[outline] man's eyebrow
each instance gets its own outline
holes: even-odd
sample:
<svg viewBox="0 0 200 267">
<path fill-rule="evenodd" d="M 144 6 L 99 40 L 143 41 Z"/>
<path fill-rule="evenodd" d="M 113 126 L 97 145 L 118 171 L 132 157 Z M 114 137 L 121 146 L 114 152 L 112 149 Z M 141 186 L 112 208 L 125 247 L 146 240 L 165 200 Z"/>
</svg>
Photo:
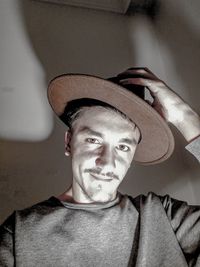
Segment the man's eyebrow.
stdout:
<svg viewBox="0 0 200 267">
<path fill-rule="evenodd" d="M 130 145 L 135 144 L 135 145 L 138 144 L 138 143 L 135 138 L 131 139 L 127 138 L 123 138 L 119 140 L 119 142 L 126 143 Z"/>
<path fill-rule="evenodd" d="M 84 133 L 94 135 L 102 138 L 102 134 L 98 132 L 93 130 L 90 128 L 86 126 L 85 126 L 81 128 L 80 127 L 79 133 Z"/>
</svg>

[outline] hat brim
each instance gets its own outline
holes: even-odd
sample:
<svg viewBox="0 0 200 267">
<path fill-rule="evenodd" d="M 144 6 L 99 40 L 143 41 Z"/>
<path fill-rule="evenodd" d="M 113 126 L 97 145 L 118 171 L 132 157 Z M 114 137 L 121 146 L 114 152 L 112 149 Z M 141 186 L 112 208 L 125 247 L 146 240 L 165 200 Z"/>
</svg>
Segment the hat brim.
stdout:
<svg viewBox="0 0 200 267">
<path fill-rule="evenodd" d="M 156 164 L 164 161 L 170 157 L 174 149 L 174 137 L 168 125 L 162 117 L 148 104 L 143 100 L 125 88 L 112 82 L 99 77 L 83 74 L 66 74 L 57 77 L 51 81 L 48 87 L 48 99 L 51 106 L 57 116 L 62 115 L 68 102 L 76 99 L 87 98 L 96 99 L 109 104 L 116 108 L 128 116 L 140 129 L 142 136 L 141 141 L 137 147 L 134 157 L 134 161 L 138 162 L 139 164 L 148 165 Z"/>
</svg>

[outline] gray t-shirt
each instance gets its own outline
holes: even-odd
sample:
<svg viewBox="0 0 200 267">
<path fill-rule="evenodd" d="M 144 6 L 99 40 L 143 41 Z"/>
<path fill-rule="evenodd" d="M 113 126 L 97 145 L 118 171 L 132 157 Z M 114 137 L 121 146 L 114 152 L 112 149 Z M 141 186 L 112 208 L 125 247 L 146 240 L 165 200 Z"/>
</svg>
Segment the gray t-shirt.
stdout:
<svg viewBox="0 0 200 267">
<path fill-rule="evenodd" d="M 185 148 L 196 157 L 196 158 L 200 163 L 200 136 L 198 137 L 187 145 Z"/>
<path fill-rule="evenodd" d="M 151 192 L 147 196 L 141 195 L 135 198 L 125 195 L 118 194 L 119 198 L 110 205 L 111 203 L 92 208 L 84 207 L 84 204 L 74 208 L 72 204 L 63 204 L 56 197 L 52 196 L 47 200 L 25 209 L 16 211 L 6 220 L 0 228 L 0 266 L 8 266 L 31 267 L 35 266 L 84 267 L 124 266 L 151 267 L 172 267 L 200 266 L 200 257 L 199 253 L 200 245 L 200 206 L 190 206 L 184 202 L 173 199 L 168 196 L 159 196 Z"/>
</svg>

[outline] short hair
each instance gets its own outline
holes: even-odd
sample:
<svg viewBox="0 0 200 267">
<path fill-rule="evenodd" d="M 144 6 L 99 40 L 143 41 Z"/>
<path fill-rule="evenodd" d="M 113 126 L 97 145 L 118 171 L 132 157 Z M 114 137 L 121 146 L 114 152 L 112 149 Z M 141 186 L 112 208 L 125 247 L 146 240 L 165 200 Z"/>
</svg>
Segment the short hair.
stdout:
<svg viewBox="0 0 200 267">
<path fill-rule="evenodd" d="M 135 125 L 139 130 L 140 134 L 140 138 L 138 144 L 141 140 L 141 133 L 139 127 L 125 114 L 116 108 L 109 104 L 96 99 L 84 98 L 80 98 L 82 99 L 78 99 L 70 101 L 66 106 L 63 113 L 59 116 L 62 121 L 67 125 L 70 130 L 72 129 L 72 125 L 75 120 L 78 119 L 81 113 L 85 107 L 93 107 L 100 106 L 108 110 L 111 110 L 115 112 L 119 115 L 124 119 L 129 122 Z"/>
</svg>

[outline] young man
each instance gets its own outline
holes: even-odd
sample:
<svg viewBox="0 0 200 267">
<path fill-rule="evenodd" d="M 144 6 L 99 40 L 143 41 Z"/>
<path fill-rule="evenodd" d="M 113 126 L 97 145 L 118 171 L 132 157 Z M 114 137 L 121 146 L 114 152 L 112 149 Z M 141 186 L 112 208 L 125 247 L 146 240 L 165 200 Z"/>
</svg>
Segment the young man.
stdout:
<svg viewBox="0 0 200 267">
<path fill-rule="evenodd" d="M 108 81 L 94 76 L 70 74 L 58 77 L 51 82 L 48 91 L 49 101 L 54 111 L 68 127 L 65 136 L 66 155 L 71 157 L 72 165 L 72 185 L 58 197 L 52 197 L 27 209 L 15 211 L 2 225 L 0 229 L 0 266 L 104 266 L 136 266 L 140 267 L 149 266 L 200 266 L 200 206 L 191 206 L 184 202 L 170 198 L 170 196 L 159 196 L 151 192 L 147 196 L 141 195 L 135 198 L 120 194 L 118 188 L 125 176 L 133 160 L 145 165 L 158 163 L 167 159 L 173 152 L 174 142 L 172 134 L 165 120 L 175 125 L 189 143 L 186 148 L 200 160 L 200 117 L 182 99 L 146 68 L 131 68 Z M 143 100 L 144 86 L 148 88 L 154 100 L 152 104 Z"/>
</svg>

